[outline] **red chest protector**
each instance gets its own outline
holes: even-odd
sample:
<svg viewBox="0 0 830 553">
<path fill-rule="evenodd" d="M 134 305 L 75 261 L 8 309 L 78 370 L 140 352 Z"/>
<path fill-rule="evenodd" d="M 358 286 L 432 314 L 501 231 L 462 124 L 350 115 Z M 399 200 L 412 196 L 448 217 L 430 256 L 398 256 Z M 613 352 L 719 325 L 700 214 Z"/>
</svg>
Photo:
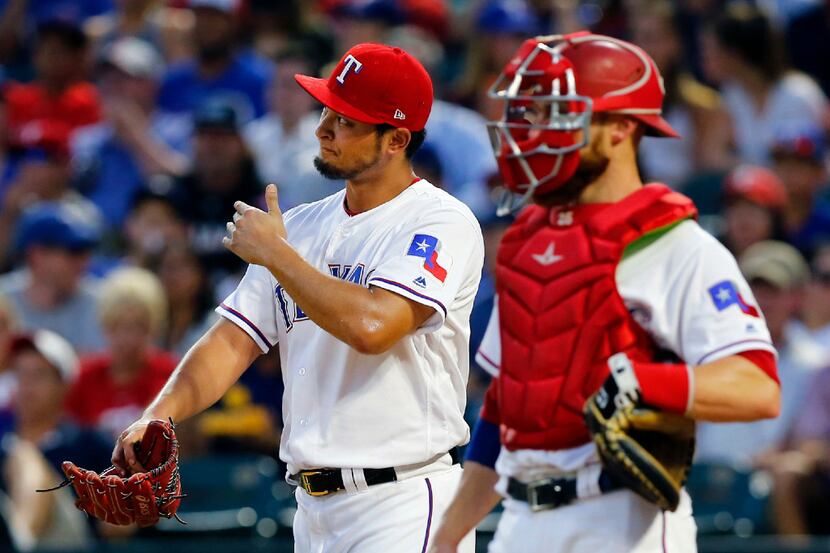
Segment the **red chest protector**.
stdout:
<svg viewBox="0 0 830 553">
<path fill-rule="evenodd" d="M 526 209 L 506 233 L 499 248 L 496 273 L 501 343 L 501 366 L 498 381 L 498 398 L 503 444 L 509 449 L 537 449 L 554 450 L 573 447 L 589 442 L 590 437 L 583 421 L 582 408 L 588 397 L 599 388 L 609 372 L 605 362 L 614 353 L 625 352 L 632 360 L 653 360 L 654 347 L 650 338 L 632 318 L 616 288 L 615 272 L 626 246 L 651 231 L 696 215 L 696 209 L 689 199 L 660 184 L 648 185 L 615 204 L 553 208 L 533 206 Z"/>
</svg>

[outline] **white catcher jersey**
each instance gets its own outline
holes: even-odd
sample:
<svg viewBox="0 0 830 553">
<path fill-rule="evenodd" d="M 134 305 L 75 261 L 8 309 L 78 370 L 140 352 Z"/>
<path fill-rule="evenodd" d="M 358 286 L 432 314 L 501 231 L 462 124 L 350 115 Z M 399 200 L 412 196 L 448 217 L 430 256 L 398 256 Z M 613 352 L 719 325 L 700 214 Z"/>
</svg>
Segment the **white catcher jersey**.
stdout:
<svg viewBox="0 0 830 553">
<path fill-rule="evenodd" d="M 624 258 L 617 267 L 616 280 L 618 290 L 631 314 L 662 349 L 672 352 L 685 363 L 696 366 L 749 350 L 765 350 L 776 354 L 767 328 L 750 288 L 741 273 L 732 254 L 694 221 L 688 220 L 677 225 L 649 245 Z M 554 452 L 523 450 L 511 452 L 503 449 L 496 466 L 501 474 L 514 475 L 543 466 L 569 472 L 596 460 L 594 444 L 590 443 L 576 448 Z M 491 374 L 498 375 L 501 356 L 497 306 L 495 306 L 476 358 L 477 363 Z"/>
<path fill-rule="evenodd" d="M 284 217 L 289 242 L 307 262 L 327 274 L 362 286 L 383 288 L 434 309 L 434 313 L 416 333 L 406 336 L 383 355 L 362 355 L 312 322 L 266 268 L 251 264 L 237 289 L 217 308 L 217 312 L 243 329 L 264 352 L 278 343 L 285 387 L 280 455 L 291 472 L 322 467 L 377 468 L 422 463 L 468 441 L 469 430 L 463 418 L 469 365 L 469 318 L 483 266 L 483 239 L 478 222 L 466 205 L 424 180 L 419 180 L 388 202 L 366 212 L 351 216 L 344 209 L 345 190 L 324 199 L 289 210 Z"/>
</svg>

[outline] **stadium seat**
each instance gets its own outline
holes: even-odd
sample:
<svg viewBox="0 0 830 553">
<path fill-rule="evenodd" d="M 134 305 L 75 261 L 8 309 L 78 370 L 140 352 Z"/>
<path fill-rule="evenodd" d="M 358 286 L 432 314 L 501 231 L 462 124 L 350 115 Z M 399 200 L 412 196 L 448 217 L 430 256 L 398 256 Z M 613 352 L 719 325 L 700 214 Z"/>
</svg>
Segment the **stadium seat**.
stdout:
<svg viewBox="0 0 830 553">
<path fill-rule="evenodd" d="M 697 463 L 693 466 L 686 488 L 692 498 L 695 519 L 701 535 L 713 534 L 745 536 L 768 533 L 771 527 L 767 514 L 771 480 L 768 474 L 742 467 L 716 463 Z"/>
<path fill-rule="evenodd" d="M 182 488 L 187 497 L 182 501 L 178 514 L 187 524 L 183 525 L 173 519 L 162 521 L 148 533 L 158 533 L 166 536 L 187 535 L 257 536 L 269 538 L 279 533 L 290 532 L 290 522 L 294 501 L 291 488 L 279 475 L 278 465 L 275 459 L 265 456 L 213 456 L 200 458 L 181 460 Z"/>
</svg>

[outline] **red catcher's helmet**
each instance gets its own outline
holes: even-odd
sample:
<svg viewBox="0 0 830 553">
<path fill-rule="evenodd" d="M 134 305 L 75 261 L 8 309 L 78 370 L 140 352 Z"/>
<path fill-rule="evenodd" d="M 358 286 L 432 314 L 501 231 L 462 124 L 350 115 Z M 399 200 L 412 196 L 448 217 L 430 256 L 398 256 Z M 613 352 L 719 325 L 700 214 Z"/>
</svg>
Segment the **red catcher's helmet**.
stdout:
<svg viewBox="0 0 830 553">
<path fill-rule="evenodd" d="M 498 208 L 502 215 L 524 205 L 532 196 L 539 196 L 559 188 L 573 176 L 579 164 L 579 150 L 589 143 L 589 130 L 592 114 L 603 112 L 627 114 L 646 125 L 648 135 L 680 137 L 662 117 L 662 103 L 665 92 L 662 78 L 653 60 L 640 48 L 623 40 L 584 32 L 535 38 L 525 41 L 489 91 L 489 97 L 505 102 L 501 120 L 488 123 L 495 153 L 505 185 L 510 192 L 521 195 L 521 199 L 509 198 Z"/>
</svg>

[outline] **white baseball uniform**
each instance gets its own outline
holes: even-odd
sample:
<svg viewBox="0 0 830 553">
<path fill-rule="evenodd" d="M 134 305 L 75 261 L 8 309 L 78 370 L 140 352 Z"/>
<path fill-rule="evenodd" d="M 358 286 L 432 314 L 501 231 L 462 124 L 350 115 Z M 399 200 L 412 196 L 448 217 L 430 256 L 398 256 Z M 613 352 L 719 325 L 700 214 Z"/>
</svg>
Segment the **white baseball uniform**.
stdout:
<svg viewBox="0 0 830 553">
<path fill-rule="evenodd" d="M 631 314 L 662 349 L 670 351 L 692 367 L 749 350 L 765 350 L 775 353 L 768 330 L 750 289 L 731 254 L 695 222 L 690 220 L 679 224 L 648 245 L 623 258 L 616 270 L 617 287 Z M 696 529 L 688 496 L 684 491 L 680 506 L 675 512 L 664 512 L 627 489 L 597 496 L 596 479 L 601 465 L 593 442 L 575 448 L 555 451 L 502 449 L 495 467 L 501 477 L 498 488 L 505 495 L 507 477 L 513 477 L 526 482 L 543 477 L 577 473 L 578 500 L 567 506 L 532 514 L 527 504 L 507 498 L 505 503 L 506 510 L 490 548 L 490 553 L 525 552 L 592 552 L 598 550 L 627 552 L 696 551 Z M 495 306 L 476 359 L 480 366 L 492 374 L 498 376 L 501 354 L 497 307 Z"/>
<path fill-rule="evenodd" d="M 252 264 L 236 290 L 216 310 L 245 331 L 264 352 L 278 343 L 285 387 L 280 455 L 291 474 L 314 468 L 342 468 L 347 491 L 317 498 L 297 490 L 299 509 L 294 527 L 297 552 L 356 552 L 421 551 L 455 491 L 462 470 L 451 464 L 447 451 L 468 441 L 469 430 L 463 418 L 469 365 L 469 318 L 483 266 L 483 239 L 478 222 L 465 205 L 425 180 L 418 180 L 390 201 L 353 217 L 344 209 L 345 191 L 286 212 L 284 219 L 289 243 L 313 266 L 335 277 L 363 286 L 382 288 L 434 309 L 434 313 L 416 333 L 406 336 L 382 355 L 367 355 L 359 353 L 312 322 L 267 269 Z M 395 467 L 399 481 L 367 487 L 359 469 Z"/>
</svg>

